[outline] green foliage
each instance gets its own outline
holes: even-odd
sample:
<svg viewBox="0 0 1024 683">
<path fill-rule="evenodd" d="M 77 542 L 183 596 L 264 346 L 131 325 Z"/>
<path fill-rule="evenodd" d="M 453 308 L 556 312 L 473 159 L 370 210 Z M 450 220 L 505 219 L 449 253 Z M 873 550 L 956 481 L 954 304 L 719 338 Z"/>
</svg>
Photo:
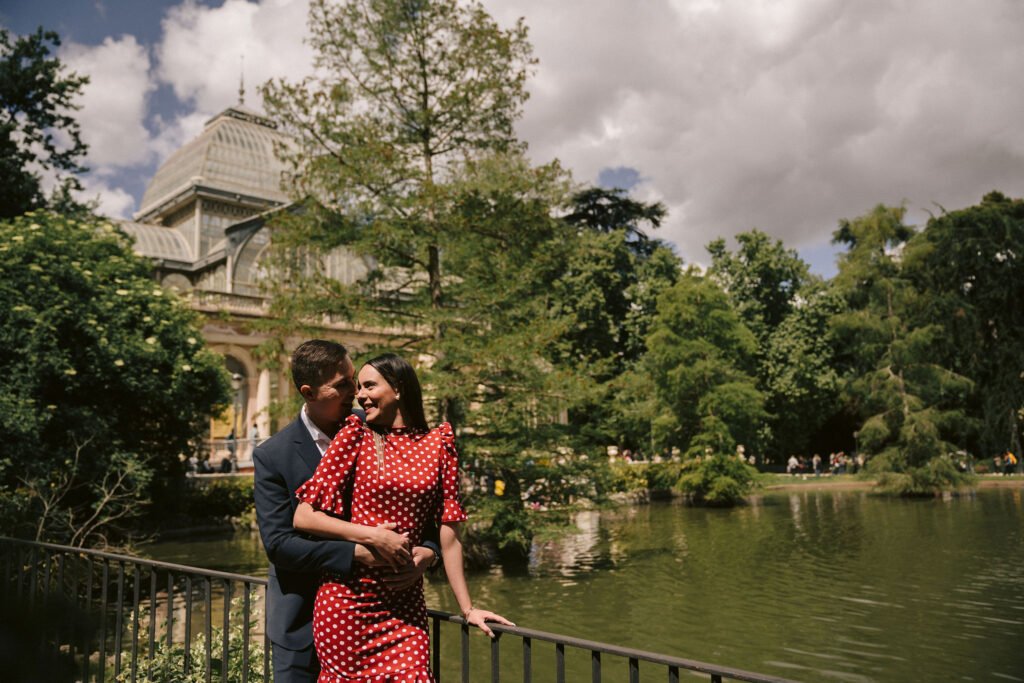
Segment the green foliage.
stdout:
<svg viewBox="0 0 1024 683">
<path fill-rule="evenodd" d="M 842 309 L 842 301 L 809 272 L 807 264 L 792 250 L 760 231 L 754 230 L 736 235 L 738 247 L 734 252 L 727 250 L 724 239 L 713 240 L 707 247 L 713 261 L 708 275 L 723 287 L 736 311 L 754 334 L 758 342 L 756 375 L 759 389 L 764 393 L 770 418 L 762 433 L 768 453 L 780 459 L 789 453 L 804 451 L 817 431 L 838 409 L 838 376 L 833 367 L 833 354 L 828 332 L 828 317 Z"/>
<path fill-rule="evenodd" d="M 0 495 L 4 533 L 81 545 L 111 540 L 122 534 L 148 501 L 165 502 L 183 470 L 181 458 L 206 431 L 210 414 L 220 409 L 229 393 L 221 359 L 205 349 L 195 315 L 151 280 L 149 264 L 132 254 L 127 239 L 110 225 L 94 219 L 76 220 L 49 213 L 31 213 L 0 224 L 0 372 Z"/>
<path fill-rule="evenodd" d="M 686 464 L 674 462 L 662 462 L 660 463 L 645 463 L 641 465 L 647 489 L 653 492 L 669 492 L 678 488 L 680 479 L 686 469 Z"/>
<path fill-rule="evenodd" d="M 887 462 L 885 456 L 869 463 L 869 472 L 878 472 L 877 487 L 884 492 L 905 497 L 933 496 L 945 492 L 959 489 L 974 483 L 975 477 L 958 471 L 950 458 L 941 456 L 933 458 L 920 466 L 898 471 L 901 463 L 897 458 L 895 462 Z"/>
<path fill-rule="evenodd" d="M 66 73 L 63 64 L 51 54 L 60 44 L 59 35 L 39 28 L 36 32 L 14 39 L 6 29 L 0 28 L 0 107 L 4 114 L 0 125 L 0 218 L 10 218 L 47 204 L 41 188 L 41 172 L 51 172 L 57 175 L 59 185 L 54 197 L 57 204 L 75 204 L 70 198 L 70 190 L 80 190 L 81 186 L 74 174 L 86 171 L 79 163 L 88 149 L 80 138 L 80 128 L 71 113 L 79 108 L 74 102 L 89 78 Z"/>
<path fill-rule="evenodd" d="M 657 228 L 666 211 L 661 204 L 646 204 L 630 199 L 621 191 L 590 188 L 577 192 L 572 199 L 573 212 L 564 219 L 575 227 L 565 258 L 564 269 L 550 288 L 551 313 L 561 324 L 563 331 L 549 355 L 554 365 L 571 368 L 580 378 L 582 392 L 576 408 L 568 414 L 573 432 L 583 446 L 602 448 L 610 442 L 633 448 L 650 441 L 649 420 L 637 422 L 624 416 L 615 404 L 621 397 L 624 371 L 637 365 L 645 352 L 650 323 L 656 311 L 658 295 L 676 282 L 680 273 L 680 260 L 664 242 L 647 237 L 644 227 Z"/>
<path fill-rule="evenodd" d="M 253 478 L 245 476 L 210 479 L 189 478 L 185 495 L 179 509 L 185 515 L 196 520 L 227 519 L 241 518 L 249 515 L 254 511 Z"/>
<path fill-rule="evenodd" d="M 825 285 L 813 283 L 800 290 L 801 301 L 769 335 L 767 349 L 762 351 L 760 370 L 767 399 L 766 407 L 771 416 L 772 450 L 778 455 L 806 452 L 812 438 L 822 425 L 840 409 L 839 395 L 841 380 L 835 365 L 833 344 L 830 327 L 831 318 L 842 311 L 844 304 L 840 296 Z"/>
<path fill-rule="evenodd" d="M 756 481 L 756 470 L 736 457 L 724 455 L 714 455 L 687 461 L 685 469 L 678 482 L 678 487 L 690 496 L 694 503 L 715 507 L 728 507 L 741 503 L 754 488 Z"/>
<path fill-rule="evenodd" d="M 658 400 L 653 414 L 649 415 L 656 440 L 664 446 L 675 446 L 684 451 L 704 452 L 707 447 L 718 453 L 732 453 L 738 444 L 756 445 L 758 432 L 766 418 L 763 395 L 757 388 L 753 374 L 756 339 L 732 309 L 724 292 L 710 280 L 689 272 L 660 297 L 657 316 L 653 322 L 644 369 Z"/>
<path fill-rule="evenodd" d="M 966 413 L 966 400 L 972 389 L 972 381 L 941 364 L 941 328 L 919 313 L 930 305 L 931 293 L 915 288 L 904 272 L 901 259 L 895 256 L 912 231 L 902 223 L 904 209 L 880 206 L 862 218 L 843 222 L 835 237 L 852 246 L 841 261 L 836 283 L 849 308 L 832 319 L 834 334 L 842 350 L 840 357 L 847 365 L 845 394 L 864 421 L 858 437 L 861 449 L 895 471 L 909 473 L 927 465 L 934 457 L 961 449 L 971 434 L 976 422 Z"/>
<path fill-rule="evenodd" d="M 917 291 L 922 292 L 921 303 L 913 313 L 920 324 L 936 325 L 935 353 L 947 368 L 973 381 L 973 392 L 965 405 L 970 415 L 982 424 L 971 444 L 972 450 L 989 455 L 1008 449 L 1020 452 L 1024 380 L 1019 371 L 1024 365 L 1024 295 L 1024 260 L 1018 251 L 1024 240 L 1024 200 L 1007 198 L 999 192 L 988 193 L 978 205 L 943 213 L 930 219 L 925 229 L 906 244 L 902 269 Z"/>
<path fill-rule="evenodd" d="M 231 683 L 262 680 L 265 652 L 262 638 L 257 638 L 253 632 L 247 633 L 244 627 L 244 612 L 245 604 L 243 598 L 237 597 L 231 601 L 228 635 L 228 653 L 224 654 L 223 627 L 213 626 L 210 635 L 212 680 L 225 680 Z M 200 630 L 187 649 L 184 643 L 167 644 L 165 639 L 157 638 L 154 653 L 140 652 L 140 664 L 135 678 L 127 667 L 116 679 L 120 683 L 135 681 L 142 683 L 202 683 L 209 680 L 206 675 L 206 634 Z M 250 615 L 250 631 L 260 623 L 258 609 L 252 609 Z M 248 646 L 248 663 L 243 663 L 243 649 Z M 142 619 L 152 618 L 152 614 L 144 614 Z M 189 673 L 185 673 L 187 661 Z"/>
<path fill-rule="evenodd" d="M 769 336 L 793 311 L 802 288 L 813 280 L 806 264 L 794 250 L 785 248 L 781 240 L 772 241 L 768 235 L 756 229 L 736 234 L 739 249 L 734 253 L 726 250 L 725 240 L 720 238 L 710 243 L 707 249 L 713 260 L 708 274 L 727 292 L 734 304 L 736 311 L 758 339 L 763 348 L 767 345 Z"/>
</svg>

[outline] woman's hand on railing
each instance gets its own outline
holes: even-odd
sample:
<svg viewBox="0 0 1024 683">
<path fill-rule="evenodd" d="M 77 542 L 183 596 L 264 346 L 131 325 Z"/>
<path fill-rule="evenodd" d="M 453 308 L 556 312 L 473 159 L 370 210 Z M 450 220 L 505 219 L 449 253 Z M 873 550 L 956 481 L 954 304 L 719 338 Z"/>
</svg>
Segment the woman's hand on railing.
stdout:
<svg viewBox="0 0 1024 683">
<path fill-rule="evenodd" d="M 481 629 L 489 637 L 494 638 L 494 632 L 487 626 L 487 622 L 494 622 L 509 626 L 515 626 L 515 624 L 502 616 L 487 610 L 472 607 L 462 614 L 468 624 L 474 625 Z"/>
</svg>

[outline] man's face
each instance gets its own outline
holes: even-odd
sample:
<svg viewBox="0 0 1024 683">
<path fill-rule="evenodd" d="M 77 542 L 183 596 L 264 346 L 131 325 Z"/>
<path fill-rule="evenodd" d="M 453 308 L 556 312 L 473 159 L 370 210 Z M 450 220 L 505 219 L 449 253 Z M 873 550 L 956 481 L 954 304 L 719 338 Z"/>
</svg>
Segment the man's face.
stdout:
<svg viewBox="0 0 1024 683">
<path fill-rule="evenodd" d="M 353 400 L 355 395 L 354 366 L 351 360 L 346 357 L 336 374 L 316 389 L 304 384 L 299 390 L 305 400 L 310 419 L 329 436 L 334 437 L 342 422 L 351 412 Z"/>
</svg>

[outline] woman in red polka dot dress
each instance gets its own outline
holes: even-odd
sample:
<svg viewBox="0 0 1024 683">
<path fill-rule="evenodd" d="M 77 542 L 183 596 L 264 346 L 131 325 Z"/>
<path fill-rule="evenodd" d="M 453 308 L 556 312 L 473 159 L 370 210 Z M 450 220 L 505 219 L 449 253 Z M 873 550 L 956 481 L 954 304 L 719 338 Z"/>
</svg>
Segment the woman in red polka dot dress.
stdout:
<svg viewBox="0 0 1024 683">
<path fill-rule="evenodd" d="M 464 617 L 493 637 L 486 621 L 512 624 L 499 615 L 473 607 L 463 572 L 463 555 L 457 527 L 467 518 L 459 502 L 457 456 L 452 429 L 448 422 L 428 431 L 423 410 L 421 388 L 412 366 L 397 355 L 387 354 L 368 361 L 359 372 L 357 399 L 366 413 L 366 425 L 356 416 L 349 417 L 329 447 L 312 478 L 296 491 L 300 501 L 294 520 L 295 528 L 317 535 L 350 540 L 373 548 L 387 565 L 356 570 L 350 577 L 324 575 L 316 598 L 313 623 L 315 648 L 322 668 L 318 683 L 406 683 L 434 681 L 429 668 L 428 622 L 421 579 L 405 590 L 388 590 L 382 580 L 386 573 L 411 561 L 411 548 L 421 543 L 425 523 L 433 517 L 439 521 L 442 555 L 448 580 Z"/>
</svg>

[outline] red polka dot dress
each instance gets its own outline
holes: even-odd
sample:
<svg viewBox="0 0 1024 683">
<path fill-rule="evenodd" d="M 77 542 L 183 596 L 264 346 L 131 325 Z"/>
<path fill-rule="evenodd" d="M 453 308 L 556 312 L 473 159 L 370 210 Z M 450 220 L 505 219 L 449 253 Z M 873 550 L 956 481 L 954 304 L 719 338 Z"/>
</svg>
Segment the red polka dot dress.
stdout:
<svg viewBox="0 0 1024 683">
<path fill-rule="evenodd" d="M 452 428 L 447 422 L 430 431 L 394 428 L 385 433 L 383 458 L 379 461 L 372 432 L 355 416 L 350 416 L 327 450 L 312 478 L 296 491 L 298 498 L 316 509 L 338 515 L 345 515 L 347 491 L 351 491 L 351 522 L 371 526 L 390 522 L 397 523 L 396 532 L 408 532 L 413 545 L 420 545 L 425 524 L 433 517 L 440 523 L 464 521 L 466 517 L 459 501 L 457 456 Z M 323 578 L 316 597 L 313 624 L 315 646 L 322 668 L 318 683 L 414 683 L 435 681 L 429 670 L 428 621 L 421 580 L 404 591 L 390 591 L 379 581 L 386 569 L 370 568 L 357 564 L 349 577 L 327 574 Z"/>
</svg>

